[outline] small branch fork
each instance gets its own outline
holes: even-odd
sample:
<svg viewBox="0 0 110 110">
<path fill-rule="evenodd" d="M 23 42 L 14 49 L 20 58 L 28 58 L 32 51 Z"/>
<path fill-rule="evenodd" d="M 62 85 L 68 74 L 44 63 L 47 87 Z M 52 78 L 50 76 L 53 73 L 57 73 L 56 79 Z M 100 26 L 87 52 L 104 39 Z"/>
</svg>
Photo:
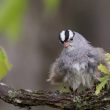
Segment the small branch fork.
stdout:
<svg viewBox="0 0 110 110">
<path fill-rule="evenodd" d="M 56 108 L 62 110 L 103 110 L 107 109 L 110 105 L 110 90 L 106 90 L 100 93 L 101 94 L 97 96 L 94 94 L 94 90 L 88 91 L 75 95 L 71 93 L 61 93 L 58 91 L 50 92 L 52 91 L 34 91 L 22 89 L 16 90 L 10 87 L 3 83 L 0 83 L 0 99 L 7 103 L 12 104 L 15 106 L 17 106 L 23 108 L 28 108 L 28 110 L 30 110 L 32 106 L 48 106 L 54 108 Z"/>
</svg>

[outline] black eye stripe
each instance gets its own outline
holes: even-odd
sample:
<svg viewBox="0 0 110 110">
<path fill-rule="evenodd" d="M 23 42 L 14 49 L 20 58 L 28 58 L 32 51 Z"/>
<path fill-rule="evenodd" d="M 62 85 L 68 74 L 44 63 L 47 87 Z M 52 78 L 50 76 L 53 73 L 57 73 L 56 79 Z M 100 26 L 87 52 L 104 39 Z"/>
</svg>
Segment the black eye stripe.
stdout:
<svg viewBox="0 0 110 110">
<path fill-rule="evenodd" d="M 65 43 L 69 38 L 69 31 L 67 30 L 65 30 L 65 41 L 64 39 Z"/>
</svg>

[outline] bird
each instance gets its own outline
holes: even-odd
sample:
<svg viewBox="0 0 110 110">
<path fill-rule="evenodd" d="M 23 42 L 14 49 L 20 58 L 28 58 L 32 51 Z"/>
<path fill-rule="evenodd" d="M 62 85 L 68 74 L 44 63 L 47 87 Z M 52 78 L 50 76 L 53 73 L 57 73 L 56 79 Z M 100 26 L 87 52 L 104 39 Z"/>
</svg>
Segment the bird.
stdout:
<svg viewBox="0 0 110 110">
<path fill-rule="evenodd" d="M 92 46 L 90 42 L 82 35 L 75 31 L 69 30 L 71 29 L 65 29 L 67 30 L 62 30 L 59 35 L 59 40 L 64 47 L 60 54 L 56 59 L 51 66 L 49 71 L 49 75 L 47 81 L 54 85 L 54 84 L 58 84 L 62 83 L 68 87 L 73 91 L 79 90 L 79 91 L 83 88 L 84 90 L 88 89 L 92 89 L 95 83 L 96 84 L 98 82 L 102 74 L 98 70 L 98 65 L 101 64 L 107 65 L 105 59 L 105 52 L 103 48 L 97 47 Z"/>
</svg>

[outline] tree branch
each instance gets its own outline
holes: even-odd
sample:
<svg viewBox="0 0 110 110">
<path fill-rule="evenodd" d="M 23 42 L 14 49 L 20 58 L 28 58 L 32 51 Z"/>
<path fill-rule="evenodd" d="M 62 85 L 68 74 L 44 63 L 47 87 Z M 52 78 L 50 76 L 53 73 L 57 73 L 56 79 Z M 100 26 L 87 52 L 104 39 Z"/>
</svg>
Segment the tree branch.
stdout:
<svg viewBox="0 0 110 110">
<path fill-rule="evenodd" d="M 61 93 L 57 91 L 56 92 L 44 91 L 39 91 L 23 90 L 24 89 L 16 90 L 12 89 L 14 88 L 9 87 L 6 85 L 2 83 L 0 83 L 0 99 L 8 103 L 15 105 L 15 106 L 24 107 L 24 108 L 27 107 L 29 108 L 33 106 L 45 106 L 43 105 L 49 106 L 53 108 L 56 108 L 66 110 L 101 110 L 107 108 L 110 104 L 110 90 L 108 90 L 101 92 L 101 94 L 97 96 L 95 95 L 94 94 L 94 90 L 88 91 L 87 91 L 84 93 L 79 94 L 75 95 L 71 93 Z"/>
</svg>

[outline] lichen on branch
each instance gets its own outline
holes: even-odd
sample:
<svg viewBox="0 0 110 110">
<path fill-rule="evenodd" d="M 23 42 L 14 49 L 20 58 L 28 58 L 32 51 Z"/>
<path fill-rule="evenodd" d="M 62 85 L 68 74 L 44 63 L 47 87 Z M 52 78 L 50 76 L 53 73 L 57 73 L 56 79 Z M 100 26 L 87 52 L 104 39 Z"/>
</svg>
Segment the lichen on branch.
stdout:
<svg viewBox="0 0 110 110">
<path fill-rule="evenodd" d="M 24 108 L 29 108 L 33 106 L 48 106 L 50 107 L 59 109 L 64 110 L 93 110 L 95 107 L 95 110 L 103 109 L 107 108 L 110 104 L 110 90 L 106 90 L 101 92 L 99 96 L 98 94 L 97 96 L 94 94 L 95 90 L 89 90 L 85 92 L 79 94 L 75 94 L 67 92 L 62 92 L 62 93 L 58 91 L 34 91 L 22 89 L 16 90 L 6 85 L 7 84 L 0 83 L 0 99 L 6 102 L 6 103 L 13 104 L 15 106 L 21 107 Z"/>
</svg>

